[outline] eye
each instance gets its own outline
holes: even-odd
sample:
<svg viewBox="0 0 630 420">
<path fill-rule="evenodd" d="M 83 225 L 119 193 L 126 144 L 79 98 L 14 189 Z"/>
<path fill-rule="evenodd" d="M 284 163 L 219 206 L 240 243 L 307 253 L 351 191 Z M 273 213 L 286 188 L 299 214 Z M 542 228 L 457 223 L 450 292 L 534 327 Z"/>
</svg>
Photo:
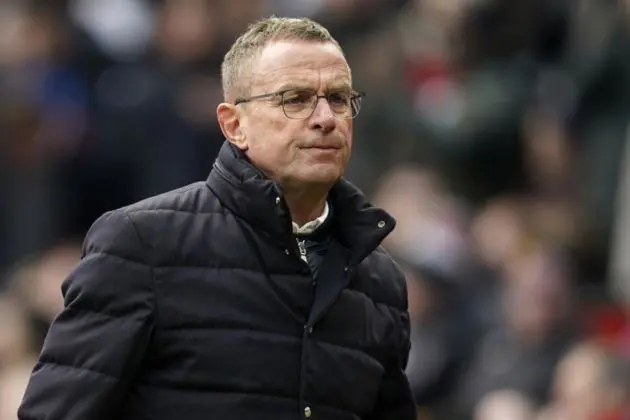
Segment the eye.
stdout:
<svg viewBox="0 0 630 420">
<path fill-rule="evenodd" d="M 306 90 L 292 90 L 286 92 L 283 96 L 283 100 L 284 104 L 289 105 L 299 105 L 306 104 L 310 102 L 313 96 L 313 92 Z"/>
<path fill-rule="evenodd" d="M 350 103 L 351 95 L 349 92 L 335 92 L 328 95 L 328 99 L 331 104 L 340 105 L 347 105 Z"/>
</svg>

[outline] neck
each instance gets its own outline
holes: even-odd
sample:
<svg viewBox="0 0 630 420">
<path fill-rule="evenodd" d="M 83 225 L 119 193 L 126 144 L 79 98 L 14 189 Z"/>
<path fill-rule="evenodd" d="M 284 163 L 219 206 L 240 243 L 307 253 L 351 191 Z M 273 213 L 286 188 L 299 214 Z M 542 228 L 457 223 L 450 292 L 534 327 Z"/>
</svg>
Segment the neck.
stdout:
<svg viewBox="0 0 630 420">
<path fill-rule="evenodd" d="M 285 200 L 289 209 L 292 219 L 296 223 L 301 226 L 321 216 L 324 211 L 325 206 L 328 193 L 328 188 L 317 191 L 309 190 L 285 190 Z"/>
</svg>

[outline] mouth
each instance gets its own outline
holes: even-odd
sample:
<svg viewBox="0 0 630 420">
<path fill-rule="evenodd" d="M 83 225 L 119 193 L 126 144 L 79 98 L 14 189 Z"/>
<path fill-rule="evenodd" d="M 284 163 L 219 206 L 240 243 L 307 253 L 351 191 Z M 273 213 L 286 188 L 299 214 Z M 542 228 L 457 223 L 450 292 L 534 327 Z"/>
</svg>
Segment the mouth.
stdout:
<svg viewBox="0 0 630 420">
<path fill-rule="evenodd" d="M 305 149 L 326 150 L 336 150 L 341 149 L 341 147 L 334 145 L 314 145 L 313 146 L 303 147 Z"/>
</svg>

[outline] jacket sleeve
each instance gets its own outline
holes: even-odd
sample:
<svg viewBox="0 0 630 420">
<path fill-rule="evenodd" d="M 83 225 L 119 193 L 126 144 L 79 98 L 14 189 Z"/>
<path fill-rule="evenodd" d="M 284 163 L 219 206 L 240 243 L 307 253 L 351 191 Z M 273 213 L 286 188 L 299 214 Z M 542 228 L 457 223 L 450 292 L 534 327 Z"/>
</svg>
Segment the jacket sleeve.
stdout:
<svg viewBox="0 0 630 420">
<path fill-rule="evenodd" d="M 410 330 L 409 315 L 406 310 L 401 316 L 402 322 L 402 342 L 397 357 L 387 366 L 382 380 L 378 398 L 375 408 L 372 415 L 368 420 L 416 420 L 417 416 L 417 409 L 405 371 L 411 346 L 410 341 Z"/>
<path fill-rule="evenodd" d="M 27 386 L 18 414 L 19 420 L 94 420 L 114 418 L 137 371 L 150 340 L 153 328 L 154 301 L 152 287 L 152 271 L 142 250 L 140 239 L 128 214 L 118 211 L 105 214 L 94 223 L 86 237 L 81 260 L 62 285 L 64 308 L 51 324 L 42 349 Z"/>
</svg>

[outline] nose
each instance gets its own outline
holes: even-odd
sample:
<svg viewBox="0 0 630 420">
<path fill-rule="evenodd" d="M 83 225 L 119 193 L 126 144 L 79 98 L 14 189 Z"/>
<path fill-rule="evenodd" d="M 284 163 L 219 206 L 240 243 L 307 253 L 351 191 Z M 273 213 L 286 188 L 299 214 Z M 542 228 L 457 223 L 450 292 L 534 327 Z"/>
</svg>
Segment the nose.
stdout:
<svg viewBox="0 0 630 420">
<path fill-rule="evenodd" d="M 325 134 L 330 132 L 330 131 L 334 130 L 336 123 L 336 119 L 332 110 L 328 102 L 325 98 L 319 97 L 315 106 L 315 109 L 309 121 L 310 128 L 324 132 Z"/>
</svg>

